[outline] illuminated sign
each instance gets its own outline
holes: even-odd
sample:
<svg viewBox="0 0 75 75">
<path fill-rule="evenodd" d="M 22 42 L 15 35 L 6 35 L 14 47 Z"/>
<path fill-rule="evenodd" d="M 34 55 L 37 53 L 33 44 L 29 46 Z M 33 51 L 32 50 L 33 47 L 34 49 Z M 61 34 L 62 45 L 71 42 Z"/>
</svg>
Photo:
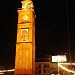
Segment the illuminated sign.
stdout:
<svg viewBox="0 0 75 75">
<path fill-rule="evenodd" d="M 52 62 L 66 62 L 67 58 L 66 60 L 66 55 L 58 55 L 56 56 L 52 56 Z"/>
</svg>

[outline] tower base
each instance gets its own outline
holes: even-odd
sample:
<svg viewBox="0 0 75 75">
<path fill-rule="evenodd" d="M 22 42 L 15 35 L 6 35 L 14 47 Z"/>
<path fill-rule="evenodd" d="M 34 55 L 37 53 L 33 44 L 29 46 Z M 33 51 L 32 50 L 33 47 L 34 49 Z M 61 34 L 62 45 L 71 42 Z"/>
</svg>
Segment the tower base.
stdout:
<svg viewBox="0 0 75 75">
<path fill-rule="evenodd" d="M 21 70 L 19 69 L 15 69 L 14 75 L 15 75 L 36 75 L 34 70 L 33 73 L 31 71 L 33 70 L 29 70 L 27 74 L 26 71 L 26 70 L 22 68 Z M 28 74 L 28 73 L 29 73 L 30 74 Z"/>
<path fill-rule="evenodd" d="M 35 74 L 13 74 L 16 75 L 37 75 Z"/>
</svg>

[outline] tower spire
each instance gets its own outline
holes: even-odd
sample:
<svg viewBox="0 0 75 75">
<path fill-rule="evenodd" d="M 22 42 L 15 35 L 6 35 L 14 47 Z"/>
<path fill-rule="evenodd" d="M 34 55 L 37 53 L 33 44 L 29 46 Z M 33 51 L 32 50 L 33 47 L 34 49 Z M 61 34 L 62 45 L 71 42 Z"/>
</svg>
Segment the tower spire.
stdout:
<svg viewBox="0 0 75 75">
<path fill-rule="evenodd" d="M 32 0 L 24 0 L 20 3 L 22 3 L 22 9 L 26 10 L 29 9 L 33 9 L 34 7 Z"/>
</svg>

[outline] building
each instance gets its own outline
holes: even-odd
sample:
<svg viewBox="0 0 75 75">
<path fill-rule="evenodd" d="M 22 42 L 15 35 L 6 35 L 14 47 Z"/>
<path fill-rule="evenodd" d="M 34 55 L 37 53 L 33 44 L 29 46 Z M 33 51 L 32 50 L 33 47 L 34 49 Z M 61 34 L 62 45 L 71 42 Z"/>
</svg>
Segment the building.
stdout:
<svg viewBox="0 0 75 75">
<path fill-rule="evenodd" d="M 52 62 L 52 56 L 48 56 L 50 57 L 47 56 L 43 58 L 40 58 L 36 59 L 36 75 L 58 75 L 56 74 L 65 75 L 71 75 L 69 74 L 74 75 L 75 69 L 75 62 L 74 64 L 73 62 L 71 67 L 71 63 L 63 62 Z M 63 65 L 61 66 L 65 67 L 65 69 L 59 66 L 58 65 L 58 64 Z"/>
<path fill-rule="evenodd" d="M 51 60 L 51 55 L 50 57 L 46 56 L 45 58 L 40 58 L 36 59 L 36 75 L 49 75 L 55 71 L 57 71 L 58 70 L 57 65 L 57 63 L 52 63 Z"/>
</svg>

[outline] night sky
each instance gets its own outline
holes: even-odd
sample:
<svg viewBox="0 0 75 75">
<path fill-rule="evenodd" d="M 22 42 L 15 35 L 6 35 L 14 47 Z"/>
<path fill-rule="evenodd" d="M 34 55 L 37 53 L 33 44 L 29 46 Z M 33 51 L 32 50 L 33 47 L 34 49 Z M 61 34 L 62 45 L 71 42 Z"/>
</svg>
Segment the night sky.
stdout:
<svg viewBox="0 0 75 75">
<path fill-rule="evenodd" d="M 36 33 L 35 31 L 36 39 L 36 57 L 43 57 L 43 56 L 48 54 L 51 55 L 55 55 L 67 53 L 68 56 L 69 50 L 69 43 L 68 38 L 69 38 L 70 41 L 70 49 L 72 57 L 72 60 L 75 61 L 75 10 L 74 12 L 75 8 L 75 1 L 73 0 L 66 0 L 68 1 L 64 0 L 33 0 L 35 13 L 36 13 L 35 27 Z M 20 8 L 21 8 L 21 0 L 1 0 L 0 3 L 0 65 L 14 65 L 15 61 L 16 42 L 17 28 L 17 24 L 18 18 L 17 9 Z M 68 5 L 68 12 L 67 11 L 67 3 Z M 68 18 L 67 19 L 67 14 L 68 14 Z M 69 37 L 68 36 L 68 32 L 69 33 Z M 68 31 L 69 28 L 69 32 Z"/>
</svg>

